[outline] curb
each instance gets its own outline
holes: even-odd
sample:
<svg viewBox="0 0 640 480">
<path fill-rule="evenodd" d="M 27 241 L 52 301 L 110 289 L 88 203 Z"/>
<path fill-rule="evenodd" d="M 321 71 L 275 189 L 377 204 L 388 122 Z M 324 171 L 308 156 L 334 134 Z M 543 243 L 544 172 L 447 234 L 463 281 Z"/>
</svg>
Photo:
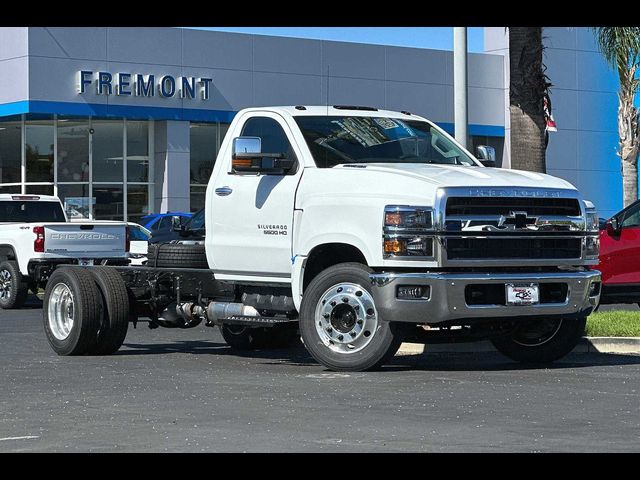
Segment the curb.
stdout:
<svg viewBox="0 0 640 480">
<path fill-rule="evenodd" d="M 640 355 L 640 338 L 636 337 L 583 337 L 579 344 L 574 348 L 573 353 L 596 353 L 619 354 L 631 354 Z M 397 356 L 418 355 L 433 353 L 473 353 L 496 352 L 492 344 L 488 341 L 481 341 L 479 342 L 458 343 L 450 344 L 431 344 L 427 345 L 415 343 L 403 343 L 396 354 Z"/>
</svg>

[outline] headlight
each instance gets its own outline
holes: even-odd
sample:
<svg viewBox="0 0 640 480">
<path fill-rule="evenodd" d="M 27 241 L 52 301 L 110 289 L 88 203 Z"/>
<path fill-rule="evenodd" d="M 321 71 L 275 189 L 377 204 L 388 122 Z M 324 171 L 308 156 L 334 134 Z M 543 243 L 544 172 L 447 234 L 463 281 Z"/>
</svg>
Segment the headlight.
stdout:
<svg viewBox="0 0 640 480">
<path fill-rule="evenodd" d="M 384 224 L 385 229 L 394 231 L 401 230 L 433 230 L 433 210 L 428 207 L 415 207 L 391 205 L 385 207 Z"/>
<path fill-rule="evenodd" d="M 599 218 L 597 212 L 594 210 L 587 210 L 586 215 L 586 230 L 589 232 L 599 232 Z"/>
<path fill-rule="evenodd" d="M 433 257 L 433 237 L 429 236 L 433 230 L 433 209 L 429 207 L 417 207 L 393 205 L 385 206 L 383 230 L 383 258 L 410 257 L 406 259 L 421 259 Z"/>
</svg>

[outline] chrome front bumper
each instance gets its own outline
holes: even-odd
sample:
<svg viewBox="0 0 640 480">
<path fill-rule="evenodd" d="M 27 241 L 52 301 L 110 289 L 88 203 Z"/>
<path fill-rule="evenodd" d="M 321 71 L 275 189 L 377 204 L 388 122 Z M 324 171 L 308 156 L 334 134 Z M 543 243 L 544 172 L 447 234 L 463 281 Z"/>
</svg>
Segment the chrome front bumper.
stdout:
<svg viewBox="0 0 640 480">
<path fill-rule="evenodd" d="M 593 271 L 519 274 L 477 273 L 374 273 L 370 275 L 372 289 L 377 308 L 383 319 L 390 321 L 421 323 L 436 323 L 461 320 L 513 318 L 517 317 L 550 316 L 572 317 L 590 314 L 599 302 L 601 285 L 594 285 L 597 291 L 590 296 L 592 283 L 601 283 L 601 272 Z M 508 283 L 566 283 L 568 288 L 565 302 L 559 303 L 540 303 L 532 305 L 468 305 L 465 299 L 465 290 L 468 285 L 483 284 L 499 284 L 504 285 Z M 397 298 L 398 286 L 430 286 L 429 298 L 405 300 Z"/>
</svg>

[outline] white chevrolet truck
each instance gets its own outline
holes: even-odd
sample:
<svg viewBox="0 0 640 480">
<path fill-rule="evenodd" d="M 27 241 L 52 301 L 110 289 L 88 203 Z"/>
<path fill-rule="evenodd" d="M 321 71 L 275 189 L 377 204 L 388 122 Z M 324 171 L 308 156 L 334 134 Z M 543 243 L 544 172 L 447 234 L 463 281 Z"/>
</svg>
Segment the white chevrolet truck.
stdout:
<svg viewBox="0 0 640 480">
<path fill-rule="evenodd" d="M 57 266 L 65 264 L 78 264 L 82 265 L 99 264 L 128 265 L 125 223 L 89 222 L 68 222 L 60 201 L 57 197 L 40 195 L 0 194 L 0 309 L 19 308 L 24 304 L 29 289 L 35 292 L 41 287 L 45 286 L 49 276 Z"/>
<path fill-rule="evenodd" d="M 394 354 L 402 341 L 430 343 L 491 340 L 498 350 L 514 360 L 525 362 L 552 362 L 570 353 L 583 334 L 586 318 L 599 303 L 601 274 L 592 268 L 598 261 L 598 218 L 593 206 L 568 182 L 545 174 L 485 167 L 491 164 L 491 148 L 479 148 L 479 160 L 436 125 L 417 115 L 353 106 L 317 107 L 313 106 L 252 108 L 241 111 L 235 117 L 220 148 L 206 194 L 205 241 L 158 245 L 150 249 L 149 260 L 145 267 L 61 267 L 52 274 L 45 296 L 44 325 L 51 347 L 60 355 L 115 352 L 124 340 L 129 322 L 144 318 L 150 327 L 192 328 L 201 323 L 220 327 L 227 343 L 237 349 L 284 347 L 301 339 L 313 358 L 330 369 L 353 371 L 376 368 Z"/>
</svg>

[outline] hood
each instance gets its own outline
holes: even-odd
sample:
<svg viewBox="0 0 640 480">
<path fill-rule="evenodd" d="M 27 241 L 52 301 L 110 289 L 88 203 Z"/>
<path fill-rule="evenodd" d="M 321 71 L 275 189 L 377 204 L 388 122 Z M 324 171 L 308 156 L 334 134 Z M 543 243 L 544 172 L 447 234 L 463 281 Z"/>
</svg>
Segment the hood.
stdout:
<svg viewBox="0 0 640 480">
<path fill-rule="evenodd" d="M 358 164 L 358 166 L 341 165 L 333 167 L 348 170 L 360 170 L 370 172 L 378 172 L 390 175 L 395 174 L 428 182 L 435 187 L 444 186 L 465 186 L 524 187 L 570 189 L 576 189 L 573 185 L 562 179 L 545 174 L 525 171 L 497 168 L 457 166 L 452 165 L 407 163 L 394 164 L 390 163 L 377 163 L 373 164 Z"/>
</svg>

